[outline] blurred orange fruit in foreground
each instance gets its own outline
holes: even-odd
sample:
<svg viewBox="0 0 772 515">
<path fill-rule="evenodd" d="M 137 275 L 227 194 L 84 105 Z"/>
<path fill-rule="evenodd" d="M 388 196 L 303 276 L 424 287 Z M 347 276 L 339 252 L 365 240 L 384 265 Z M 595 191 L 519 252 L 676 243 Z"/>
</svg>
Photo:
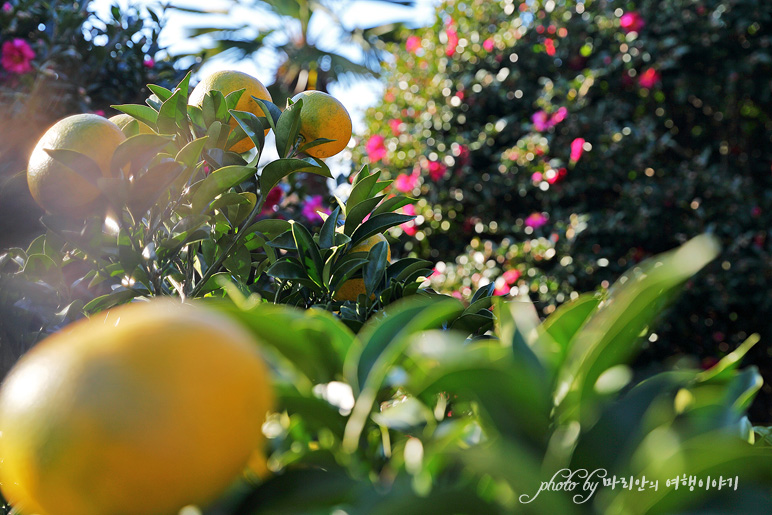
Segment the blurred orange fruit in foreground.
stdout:
<svg viewBox="0 0 772 515">
<path fill-rule="evenodd" d="M 129 304 L 75 323 L 41 342 L 20 360 L 8 376 L 0 392 L 0 483 L 4 497 L 23 513 L 57 515 L 130 515 L 175 513 L 188 504 L 205 505 L 219 496 L 241 473 L 254 451 L 263 445 L 261 427 L 274 399 L 268 373 L 252 336 L 231 319 L 197 306 L 183 305 L 166 299 Z"/>
<path fill-rule="evenodd" d="M 28 186 L 33 197 L 40 206 L 50 213 L 75 218 L 83 218 L 95 212 L 100 195 L 100 190 L 72 169 L 51 157 L 44 149 L 55 150 L 68 149 L 84 154 L 96 163 L 103 177 L 110 177 L 110 164 L 114 151 L 125 138 L 119 127 L 105 118 L 94 114 L 79 114 L 64 118 L 48 129 L 38 142 L 30 157 L 27 172 Z"/>
</svg>

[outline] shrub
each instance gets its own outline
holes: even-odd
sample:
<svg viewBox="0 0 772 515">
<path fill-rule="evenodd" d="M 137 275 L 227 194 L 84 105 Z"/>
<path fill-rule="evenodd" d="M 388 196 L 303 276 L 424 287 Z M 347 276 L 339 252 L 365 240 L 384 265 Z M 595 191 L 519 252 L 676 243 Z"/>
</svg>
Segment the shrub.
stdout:
<svg viewBox="0 0 772 515">
<path fill-rule="evenodd" d="M 0 13 L 0 107 L 4 113 L 0 129 L 0 247 L 28 244 L 41 229 L 38 219 L 42 213 L 30 197 L 22 173 L 26 168 L 30 153 L 41 134 L 57 120 L 74 113 L 95 112 L 111 116 L 111 104 L 141 101 L 148 94 L 145 84 L 156 83 L 169 86 L 177 83 L 186 72 L 175 69 L 172 60 L 162 58 L 164 54 L 158 43 L 163 13 L 159 14 L 150 9 L 112 7 L 110 19 L 101 20 L 93 13 L 90 0 L 78 0 L 70 2 L 41 2 L 33 0 L 10 0 L 2 2 Z"/>
<path fill-rule="evenodd" d="M 642 362 L 677 354 L 697 355 L 706 366 L 736 347 L 751 331 L 761 331 L 765 340 L 770 339 L 770 254 L 772 101 L 767 78 L 772 70 L 772 13 L 761 0 L 704 1 L 700 0 L 617 2 L 516 2 L 444 1 L 433 26 L 410 34 L 403 46 L 393 48 L 397 58 L 386 76 L 384 102 L 367 113 L 368 132 L 355 153 L 382 167 L 400 190 L 418 196 L 416 225 L 403 227 L 420 242 L 406 241 L 404 250 L 433 261 L 441 260 L 433 285 L 467 294 L 471 288 L 493 282 L 498 293 L 529 293 L 544 315 L 582 291 L 609 284 L 623 269 L 706 230 L 720 237 L 724 249 L 720 258 L 703 272 L 650 340 Z M 772 361 L 763 347 L 752 354 L 768 381 L 772 376 Z M 769 418 L 771 389 L 766 386 L 755 414 Z"/>
</svg>

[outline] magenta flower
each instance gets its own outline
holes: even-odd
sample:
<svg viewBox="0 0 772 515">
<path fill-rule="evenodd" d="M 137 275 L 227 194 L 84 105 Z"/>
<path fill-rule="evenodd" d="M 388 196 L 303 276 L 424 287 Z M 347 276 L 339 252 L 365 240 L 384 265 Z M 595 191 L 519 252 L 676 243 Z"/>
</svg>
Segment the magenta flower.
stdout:
<svg viewBox="0 0 772 515">
<path fill-rule="evenodd" d="M 373 135 L 367 140 L 365 147 L 370 162 L 377 162 L 384 158 L 387 154 L 387 150 L 384 143 L 386 139 L 380 135 Z"/>
<path fill-rule="evenodd" d="M 411 53 L 416 53 L 418 49 L 422 48 L 421 38 L 417 36 L 413 35 L 407 38 L 406 43 L 406 50 Z"/>
<path fill-rule="evenodd" d="M 403 223 L 400 226 L 403 231 L 409 236 L 414 236 L 417 232 L 415 220 L 411 220 L 411 221 Z M 403 213 L 411 216 L 415 216 L 416 214 L 415 206 L 412 204 L 408 204 L 402 208 Z"/>
<path fill-rule="evenodd" d="M 494 40 L 491 38 L 487 38 L 483 43 L 483 47 L 487 52 L 491 52 L 494 48 Z"/>
<path fill-rule="evenodd" d="M 586 142 L 586 140 L 582 138 L 577 138 L 572 141 L 571 146 L 570 161 L 575 163 L 580 159 L 584 151 L 584 145 Z"/>
<path fill-rule="evenodd" d="M 99 116 L 105 116 L 105 111 L 100 109 L 94 111 L 93 114 L 95 114 Z"/>
<path fill-rule="evenodd" d="M 495 296 L 504 296 L 509 295 L 510 291 L 510 286 L 506 284 L 505 284 L 500 287 L 495 288 L 493 294 Z"/>
<path fill-rule="evenodd" d="M 261 211 L 261 214 L 269 214 L 275 211 L 275 207 L 280 203 L 283 197 L 284 193 L 282 189 L 278 186 L 271 189 L 266 196 L 264 204 Z"/>
<path fill-rule="evenodd" d="M 643 72 L 639 78 L 639 85 L 646 89 L 650 89 L 660 82 L 661 78 L 660 72 L 653 68 L 649 68 Z"/>
<path fill-rule="evenodd" d="M 155 61 L 152 57 L 146 56 L 143 62 L 143 66 L 147 68 L 153 68 L 155 65 Z"/>
<path fill-rule="evenodd" d="M 567 116 L 568 112 L 567 108 L 563 106 L 559 108 L 556 112 L 551 115 L 550 121 L 553 126 L 565 120 Z"/>
<path fill-rule="evenodd" d="M 13 6 L 9 3 L 11 2 L 5 2 L 2 6 L 2 8 L 3 12 L 8 13 L 9 13 L 13 10 Z"/>
<path fill-rule="evenodd" d="M 534 125 L 534 129 L 540 132 L 547 130 L 553 126 L 551 122 L 550 118 L 547 113 L 543 110 L 539 110 L 533 114 L 531 118 Z"/>
<path fill-rule="evenodd" d="M 410 175 L 404 174 L 399 174 L 396 178 L 394 182 L 394 187 L 399 191 L 403 193 L 408 193 L 414 190 L 418 183 L 419 174 L 415 171 Z"/>
<path fill-rule="evenodd" d="M 320 195 L 315 195 L 308 198 L 303 204 L 302 209 L 302 213 L 305 218 L 311 222 L 315 222 L 323 220 L 319 213 L 329 214 L 329 210 L 323 207 L 323 197 Z"/>
<path fill-rule="evenodd" d="M 388 122 L 388 123 L 394 136 L 398 136 L 400 134 L 400 130 L 399 128 L 402 122 L 401 119 L 393 119 Z"/>
<path fill-rule="evenodd" d="M 535 212 L 528 216 L 525 221 L 525 226 L 533 228 L 538 228 L 544 226 L 547 222 L 547 218 L 543 214 Z"/>
<path fill-rule="evenodd" d="M 634 32 L 638 32 L 645 26 L 645 22 L 643 18 L 639 13 L 635 12 L 629 12 L 623 14 L 620 19 L 620 25 L 623 30 L 627 33 Z"/>
<path fill-rule="evenodd" d="M 540 172 L 534 172 L 531 177 L 532 182 L 537 183 L 541 182 L 543 177 L 542 173 Z"/>
<path fill-rule="evenodd" d="M 455 29 L 449 26 L 446 30 L 447 39 L 446 52 L 445 52 L 448 57 L 452 56 L 455 52 L 458 44 L 459 38 L 457 33 Z"/>
<path fill-rule="evenodd" d="M 502 275 L 507 285 L 511 285 L 515 283 L 521 276 L 520 270 L 512 269 L 507 271 Z"/>
<path fill-rule="evenodd" d="M 0 65 L 9 72 L 19 74 L 27 73 L 32 71 L 31 60 L 35 58 L 35 53 L 27 42 L 20 38 L 16 38 L 12 40 L 4 42 L 2 46 L 2 53 L 0 57 Z"/>
<path fill-rule="evenodd" d="M 430 176 L 432 180 L 436 182 L 442 178 L 445 174 L 447 170 L 446 166 L 440 162 L 436 161 L 430 161 L 427 167 Z"/>
</svg>

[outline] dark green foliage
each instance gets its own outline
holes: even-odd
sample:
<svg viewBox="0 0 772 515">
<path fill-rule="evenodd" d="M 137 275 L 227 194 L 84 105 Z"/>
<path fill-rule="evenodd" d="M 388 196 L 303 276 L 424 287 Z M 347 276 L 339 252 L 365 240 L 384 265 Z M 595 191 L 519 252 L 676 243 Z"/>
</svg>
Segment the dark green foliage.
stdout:
<svg viewBox="0 0 772 515">
<path fill-rule="evenodd" d="M 544 315 L 580 292 L 607 285 L 627 267 L 707 230 L 719 236 L 724 252 L 686 292 L 652 338 L 642 364 L 678 354 L 695 356 L 707 366 L 737 346 L 751 332 L 760 331 L 765 342 L 771 338 L 770 228 L 772 224 L 772 92 L 768 86 L 772 67 L 772 11 L 765 0 L 608 2 L 476 1 L 442 3 L 435 26 L 411 34 L 410 49 L 395 46 L 396 62 L 386 77 L 385 102 L 368 113 L 369 132 L 360 155 L 369 155 L 392 178 L 415 173 L 420 180 L 416 188 L 419 244 L 405 243 L 405 249 L 432 261 L 447 261 L 433 285 L 466 293 L 481 284 L 494 281 L 498 293 L 529 293 Z M 772 365 L 766 346 L 760 346 L 751 354 L 769 383 Z M 753 414 L 760 419 L 769 419 L 772 390 L 767 385 Z M 581 157 L 571 159 L 572 142 L 585 140 Z M 514 270 L 506 281 L 502 273 Z"/>
</svg>

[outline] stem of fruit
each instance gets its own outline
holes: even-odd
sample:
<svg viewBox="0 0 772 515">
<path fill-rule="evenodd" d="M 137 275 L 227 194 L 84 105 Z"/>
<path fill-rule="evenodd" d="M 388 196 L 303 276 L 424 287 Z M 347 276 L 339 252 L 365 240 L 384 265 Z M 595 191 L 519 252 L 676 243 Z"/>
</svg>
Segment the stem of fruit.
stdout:
<svg viewBox="0 0 772 515">
<path fill-rule="evenodd" d="M 226 249 L 205 272 L 201 279 L 190 294 L 190 298 L 197 297 L 201 290 L 212 276 L 219 270 L 225 260 L 243 239 L 248 234 L 244 231 L 257 214 L 261 212 L 265 197 L 261 192 L 255 206 L 240 227 L 234 239 Z"/>
</svg>

